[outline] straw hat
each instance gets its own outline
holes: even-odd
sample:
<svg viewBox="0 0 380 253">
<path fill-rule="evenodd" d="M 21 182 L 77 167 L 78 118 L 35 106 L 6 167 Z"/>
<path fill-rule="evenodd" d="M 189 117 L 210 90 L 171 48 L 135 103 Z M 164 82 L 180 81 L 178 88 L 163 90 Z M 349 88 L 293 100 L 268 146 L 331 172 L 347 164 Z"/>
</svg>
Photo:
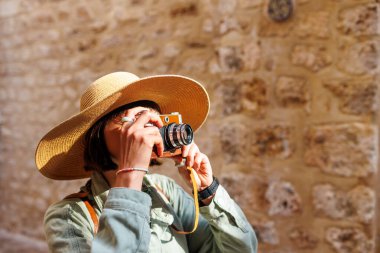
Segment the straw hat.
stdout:
<svg viewBox="0 0 380 253">
<path fill-rule="evenodd" d="M 62 123 L 55 127 L 42 138 L 37 147 L 35 157 L 36 164 L 40 172 L 45 176 L 52 179 L 63 180 L 77 179 L 89 177 L 92 172 L 86 172 L 83 168 L 84 163 L 83 156 L 84 149 L 83 142 L 84 133 L 101 117 L 119 107 L 129 103 L 141 100 L 150 100 L 156 102 L 160 107 L 163 114 L 174 112 L 179 112 L 182 116 L 183 122 L 191 125 L 194 131 L 198 129 L 205 121 L 209 111 L 209 98 L 207 92 L 201 84 L 194 80 L 183 76 L 173 75 L 160 75 L 140 78 L 133 74 L 126 72 L 116 72 L 103 76 L 90 85 L 81 97 L 80 112 Z"/>
</svg>

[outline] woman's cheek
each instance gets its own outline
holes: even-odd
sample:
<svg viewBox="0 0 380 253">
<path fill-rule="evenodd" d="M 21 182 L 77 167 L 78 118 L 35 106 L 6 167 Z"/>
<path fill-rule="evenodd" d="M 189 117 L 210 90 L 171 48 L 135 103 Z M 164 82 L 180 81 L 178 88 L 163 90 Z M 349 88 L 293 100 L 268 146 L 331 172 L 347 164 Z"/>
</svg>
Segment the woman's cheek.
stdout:
<svg viewBox="0 0 380 253">
<path fill-rule="evenodd" d="M 107 125 L 104 130 L 104 136 L 106 144 L 108 150 L 112 156 L 118 159 L 119 158 L 120 142 L 120 129 L 113 127 L 111 127 Z"/>
</svg>

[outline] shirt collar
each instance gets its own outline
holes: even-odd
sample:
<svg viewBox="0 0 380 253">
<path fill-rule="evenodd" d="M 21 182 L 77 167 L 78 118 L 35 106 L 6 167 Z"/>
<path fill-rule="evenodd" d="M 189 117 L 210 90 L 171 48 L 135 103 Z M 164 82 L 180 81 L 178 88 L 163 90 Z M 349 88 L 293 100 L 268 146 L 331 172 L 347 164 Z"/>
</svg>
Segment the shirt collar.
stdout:
<svg viewBox="0 0 380 253">
<path fill-rule="evenodd" d="M 98 172 L 94 171 L 91 176 L 91 182 L 92 180 L 91 187 L 91 191 L 94 198 L 97 204 L 102 211 L 103 207 L 103 206 L 107 198 L 110 187 L 104 175 Z"/>
</svg>

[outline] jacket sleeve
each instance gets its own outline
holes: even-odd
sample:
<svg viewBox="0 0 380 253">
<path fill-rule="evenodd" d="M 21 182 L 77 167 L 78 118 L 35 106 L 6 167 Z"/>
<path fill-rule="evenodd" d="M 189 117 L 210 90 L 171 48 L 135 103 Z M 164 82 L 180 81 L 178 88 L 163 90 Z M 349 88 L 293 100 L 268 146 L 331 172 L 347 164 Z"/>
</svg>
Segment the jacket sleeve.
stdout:
<svg viewBox="0 0 380 253">
<path fill-rule="evenodd" d="M 151 198 L 145 193 L 125 188 L 112 188 L 109 192 L 104 208 L 99 220 L 99 230 L 95 237 L 93 235 L 93 230 L 91 222 L 82 211 L 85 210 L 79 206 L 84 203 L 66 200 L 50 207 L 46 213 L 44 223 L 46 238 L 51 252 L 91 252 L 95 253 L 99 252 L 103 253 L 110 252 L 147 252 L 150 240 L 149 214 L 151 205 Z"/>
<path fill-rule="evenodd" d="M 197 230 L 193 233 L 187 236 L 188 246 L 190 252 L 221 252 L 226 253 L 230 252 L 249 253 L 253 253 L 257 252 L 257 239 L 252 227 L 248 221 L 240 208 L 230 197 L 226 190 L 220 185 L 210 205 L 200 207 L 200 216 Z M 186 232 L 192 229 L 195 215 L 195 208 L 188 208 L 194 206 L 193 198 L 173 181 L 169 180 L 165 189 L 172 196 L 170 201 L 181 222 Z"/>
</svg>

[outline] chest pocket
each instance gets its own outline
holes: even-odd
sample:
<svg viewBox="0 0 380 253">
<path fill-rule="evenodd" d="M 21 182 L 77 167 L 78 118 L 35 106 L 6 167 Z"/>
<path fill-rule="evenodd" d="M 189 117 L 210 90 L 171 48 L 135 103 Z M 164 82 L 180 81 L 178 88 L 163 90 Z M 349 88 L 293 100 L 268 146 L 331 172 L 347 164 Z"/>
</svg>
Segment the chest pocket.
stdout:
<svg viewBox="0 0 380 253">
<path fill-rule="evenodd" d="M 170 232 L 170 227 L 173 223 L 174 219 L 173 215 L 171 214 L 166 210 L 161 207 L 156 207 L 151 210 L 151 231 L 153 235 L 154 233 L 157 237 L 162 243 L 169 242 L 173 240 L 171 230 Z"/>
<path fill-rule="evenodd" d="M 171 239 L 169 228 L 173 223 L 174 220 L 173 213 L 168 204 L 168 199 L 154 187 L 149 187 L 148 191 L 152 199 L 151 220 L 151 230 L 153 234 L 157 234 L 158 239 L 161 240 L 167 241 Z"/>
</svg>

